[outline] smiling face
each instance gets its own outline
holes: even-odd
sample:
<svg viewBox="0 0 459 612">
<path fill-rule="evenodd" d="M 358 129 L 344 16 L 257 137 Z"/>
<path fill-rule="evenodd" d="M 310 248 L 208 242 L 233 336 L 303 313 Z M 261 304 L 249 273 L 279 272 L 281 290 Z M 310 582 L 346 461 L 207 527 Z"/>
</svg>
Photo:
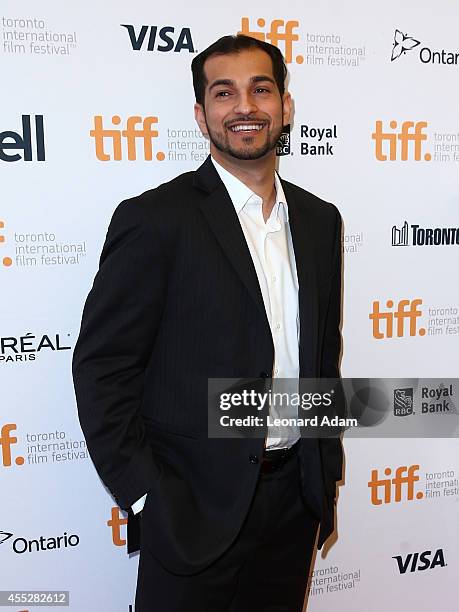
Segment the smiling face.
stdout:
<svg viewBox="0 0 459 612">
<path fill-rule="evenodd" d="M 216 159 L 227 158 L 243 160 L 255 160 L 274 154 L 274 150 L 283 128 L 289 122 L 291 106 L 290 94 L 286 93 L 281 96 L 273 75 L 271 57 L 261 49 L 251 49 L 236 53 L 212 56 L 207 59 L 204 66 L 206 81 L 204 104 L 195 104 L 195 116 L 202 132 L 209 137 L 211 144 L 211 153 Z"/>
</svg>

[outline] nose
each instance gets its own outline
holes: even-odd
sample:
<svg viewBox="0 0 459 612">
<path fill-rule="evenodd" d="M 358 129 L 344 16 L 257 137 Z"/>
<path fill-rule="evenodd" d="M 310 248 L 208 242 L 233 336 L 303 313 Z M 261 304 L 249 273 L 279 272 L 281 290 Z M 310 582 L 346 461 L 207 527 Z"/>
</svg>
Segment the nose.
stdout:
<svg viewBox="0 0 459 612">
<path fill-rule="evenodd" d="M 236 104 L 234 108 L 234 112 L 241 114 L 248 115 L 253 113 L 258 110 L 256 103 L 256 101 L 251 92 L 240 92 L 236 99 Z"/>
</svg>

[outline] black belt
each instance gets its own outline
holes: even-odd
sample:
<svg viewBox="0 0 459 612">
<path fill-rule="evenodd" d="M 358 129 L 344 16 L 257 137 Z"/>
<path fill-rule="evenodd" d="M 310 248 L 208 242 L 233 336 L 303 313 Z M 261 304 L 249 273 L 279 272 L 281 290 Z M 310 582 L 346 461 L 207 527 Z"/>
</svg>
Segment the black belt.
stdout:
<svg viewBox="0 0 459 612">
<path fill-rule="evenodd" d="M 288 448 L 269 450 L 264 450 L 260 470 L 260 472 L 264 474 L 276 471 L 284 466 L 287 461 L 297 454 L 300 443 L 299 439 L 295 444 Z"/>
</svg>

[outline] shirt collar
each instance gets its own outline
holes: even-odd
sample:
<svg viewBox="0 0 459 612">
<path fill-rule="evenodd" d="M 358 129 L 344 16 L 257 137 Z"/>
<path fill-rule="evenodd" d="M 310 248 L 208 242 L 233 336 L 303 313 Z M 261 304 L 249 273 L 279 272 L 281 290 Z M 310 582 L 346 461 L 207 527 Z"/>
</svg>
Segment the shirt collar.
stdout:
<svg viewBox="0 0 459 612">
<path fill-rule="evenodd" d="M 253 191 L 238 178 L 220 165 L 212 156 L 211 159 L 215 168 L 226 188 L 237 214 L 239 214 L 252 196 L 258 197 Z M 280 179 L 276 171 L 274 174 L 276 193 L 276 198 L 274 206 L 276 208 L 282 205 L 286 223 L 289 219 L 288 208 L 285 196 Z"/>
</svg>

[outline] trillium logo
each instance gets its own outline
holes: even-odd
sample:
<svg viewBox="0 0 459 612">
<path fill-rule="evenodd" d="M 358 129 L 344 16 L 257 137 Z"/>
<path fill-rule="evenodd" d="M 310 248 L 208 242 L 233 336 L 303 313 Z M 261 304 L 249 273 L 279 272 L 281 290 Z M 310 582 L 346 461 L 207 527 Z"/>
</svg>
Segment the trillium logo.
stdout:
<svg viewBox="0 0 459 612">
<path fill-rule="evenodd" d="M 421 42 L 407 35 L 402 33 L 399 29 L 395 29 L 394 40 L 391 58 L 391 62 L 397 59 L 402 55 L 418 46 Z"/>
<path fill-rule="evenodd" d="M 12 533 L 0 531 L 0 544 L 4 543 L 5 542 L 10 538 L 11 538 L 13 534 Z"/>
</svg>

